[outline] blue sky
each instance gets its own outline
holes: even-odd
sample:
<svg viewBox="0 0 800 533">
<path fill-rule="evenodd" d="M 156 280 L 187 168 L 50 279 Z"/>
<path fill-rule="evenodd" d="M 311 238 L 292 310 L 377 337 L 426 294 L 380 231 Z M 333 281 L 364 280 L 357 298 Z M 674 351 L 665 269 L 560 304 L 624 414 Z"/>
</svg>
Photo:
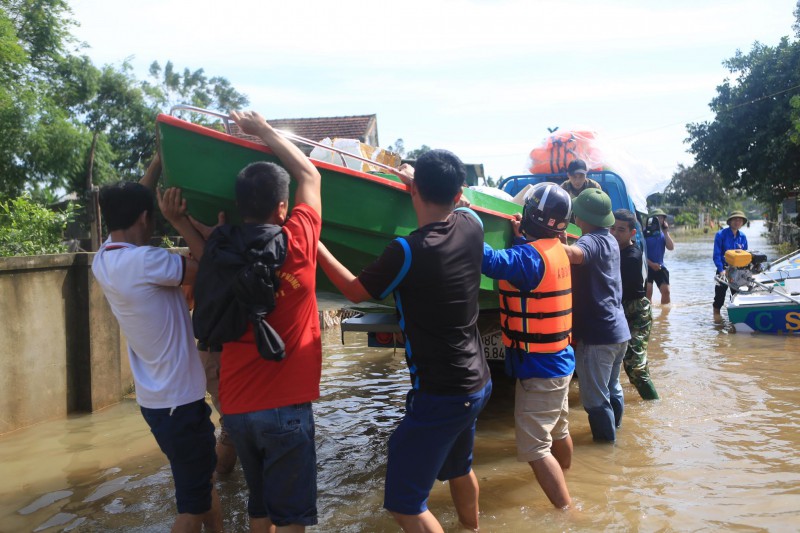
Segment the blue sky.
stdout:
<svg viewBox="0 0 800 533">
<path fill-rule="evenodd" d="M 380 143 L 385 148 L 401 136 L 407 149 L 425 145 L 452 150 L 468 163 L 484 163 L 487 175 L 495 177 L 525 173 L 527 155 L 547 134 L 547 127 L 591 129 L 668 179 L 679 163 L 691 164 L 692 156 L 686 153 L 686 123 L 713 119 L 707 105 L 727 73 L 721 63 L 740 49 L 748 52 L 755 41 L 773 45 L 783 36 L 792 34 L 794 0 L 655 1 L 424 0 L 393 2 L 344 0 L 332 1 L 279 2 L 258 0 L 214 1 L 139 0 L 135 2 L 71 0 L 74 17 L 81 24 L 72 32 L 91 47 L 85 51 L 99 64 L 118 64 L 130 57 L 138 77 L 145 78 L 149 62 L 172 60 L 177 67 L 204 68 L 207 74 L 224 76 L 251 99 L 251 108 L 273 118 L 377 114 Z"/>
</svg>

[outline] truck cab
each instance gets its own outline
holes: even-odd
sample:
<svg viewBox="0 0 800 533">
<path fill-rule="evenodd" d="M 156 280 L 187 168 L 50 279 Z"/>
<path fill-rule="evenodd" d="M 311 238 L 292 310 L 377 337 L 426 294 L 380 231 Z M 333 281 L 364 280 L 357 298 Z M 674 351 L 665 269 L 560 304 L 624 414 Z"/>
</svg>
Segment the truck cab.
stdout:
<svg viewBox="0 0 800 533">
<path fill-rule="evenodd" d="M 366 332 L 368 336 L 368 346 L 375 347 L 399 348 L 403 346 L 402 334 L 392 309 L 387 307 L 384 313 L 369 312 L 342 322 L 342 333 L 344 342 L 344 332 Z M 646 214 L 637 211 L 623 179 L 617 174 L 611 171 L 589 171 L 587 177 L 597 181 L 610 198 L 614 210 L 624 208 L 636 214 L 636 244 L 642 251 L 644 258 L 647 254 L 642 229 L 642 221 L 646 219 Z M 499 311 L 495 309 L 481 311 L 478 323 L 484 355 L 490 363 L 504 363 L 505 355 L 500 332 Z M 511 176 L 500 181 L 498 188 L 514 197 L 527 186 L 545 182 L 553 182 L 560 185 L 567 177 L 565 173 L 557 174 L 532 174 Z M 643 261 L 643 277 L 646 278 L 646 262 Z"/>
<path fill-rule="evenodd" d="M 646 250 L 644 242 L 642 222 L 646 217 L 645 213 L 637 212 L 632 199 L 629 195 L 624 180 L 616 173 L 606 170 L 600 171 L 591 171 L 587 173 L 587 178 L 597 181 L 601 186 L 604 192 L 610 197 L 613 210 L 620 209 L 627 209 L 637 215 L 637 223 L 636 244 L 645 254 Z M 559 184 L 568 179 L 565 173 L 556 174 L 539 174 L 517 175 L 502 179 L 497 187 L 514 197 L 528 185 L 533 185 L 544 182 L 551 182 Z"/>
</svg>

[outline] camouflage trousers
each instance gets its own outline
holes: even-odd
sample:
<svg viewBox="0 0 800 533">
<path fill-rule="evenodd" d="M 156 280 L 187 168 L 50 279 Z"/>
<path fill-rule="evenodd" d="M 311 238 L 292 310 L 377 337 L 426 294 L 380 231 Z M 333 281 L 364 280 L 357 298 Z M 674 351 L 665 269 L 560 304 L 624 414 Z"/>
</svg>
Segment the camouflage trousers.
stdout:
<svg viewBox="0 0 800 533">
<path fill-rule="evenodd" d="M 644 297 L 640 299 L 623 301 L 623 308 L 630 331 L 631 337 L 623 361 L 623 366 L 630 381 L 636 388 L 642 398 L 646 400 L 658 399 L 659 396 L 650 378 L 647 356 L 647 349 L 652 321 L 652 315 L 650 301 Z"/>
</svg>

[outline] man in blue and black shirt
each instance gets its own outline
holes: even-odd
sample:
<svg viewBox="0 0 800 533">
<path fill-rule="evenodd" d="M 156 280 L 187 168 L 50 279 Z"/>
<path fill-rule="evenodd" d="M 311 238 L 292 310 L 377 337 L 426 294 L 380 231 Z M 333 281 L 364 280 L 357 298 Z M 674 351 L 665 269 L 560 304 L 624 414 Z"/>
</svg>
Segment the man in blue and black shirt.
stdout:
<svg viewBox="0 0 800 533">
<path fill-rule="evenodd" d="M 463 163 L 453 154 L 444 150 L 433 150 L 420 156 L 414 169 L 408 168 L 402 178 L 408 187 L 418 221 L 418 229 L 389 243 L 382 255 L 355 277 L 320 242 L 318 260 L 325 273 L 344 296 L 354 302 L 372 299 L 381 300 L 393 294 L 400 324 L 405 338 L 406 361 L 411 375 L 412 388 L 407 395 L 405 416 L 389 439 L 384 505 L 405 531 L 441 531 L 441 526 L 427 507 L 427 501 L 435 480 L 448 481 L 459 520 L 467 529 L 478 530 L 478 481 L 471 467 L 476 421 L 491 393 L 491 377 L 481 347 L 477 325 L 479 288 L 483 255 L 483 225 L 477 214 L 469 208 L 454 208 L 461 195 L 466 173 Z"/>
</svg>

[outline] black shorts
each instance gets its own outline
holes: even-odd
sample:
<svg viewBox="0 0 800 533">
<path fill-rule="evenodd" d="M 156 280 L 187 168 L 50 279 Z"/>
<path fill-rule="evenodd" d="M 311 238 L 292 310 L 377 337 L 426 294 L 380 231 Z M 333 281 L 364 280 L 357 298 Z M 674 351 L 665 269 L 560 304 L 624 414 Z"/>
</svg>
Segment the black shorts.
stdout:
<svg viewBox="0 0 800 533">
<path fill-rule="evenodd" d="M 153 409 L 140 407 L 143 416 L 149 426 L 160 448 L 169 460 L 173 475 L 178 513 L 203 514 L 211 509 L 212 478 L 216 465 L 214 426 L 210 419 L 211 411 L 205 400 L 201 400 L 175 408 Z"/>
<path fill-rule="evenodd" d="M 651 269 L 648 266 L 648 271 L 646 283 L 651 283 L 655 282 L 659 288 L 662 284 L 670 285 L 669 277 L 669 273 L 668 269 L 663 265 L 660 270 L 656 271 Z"/>
</svg>

